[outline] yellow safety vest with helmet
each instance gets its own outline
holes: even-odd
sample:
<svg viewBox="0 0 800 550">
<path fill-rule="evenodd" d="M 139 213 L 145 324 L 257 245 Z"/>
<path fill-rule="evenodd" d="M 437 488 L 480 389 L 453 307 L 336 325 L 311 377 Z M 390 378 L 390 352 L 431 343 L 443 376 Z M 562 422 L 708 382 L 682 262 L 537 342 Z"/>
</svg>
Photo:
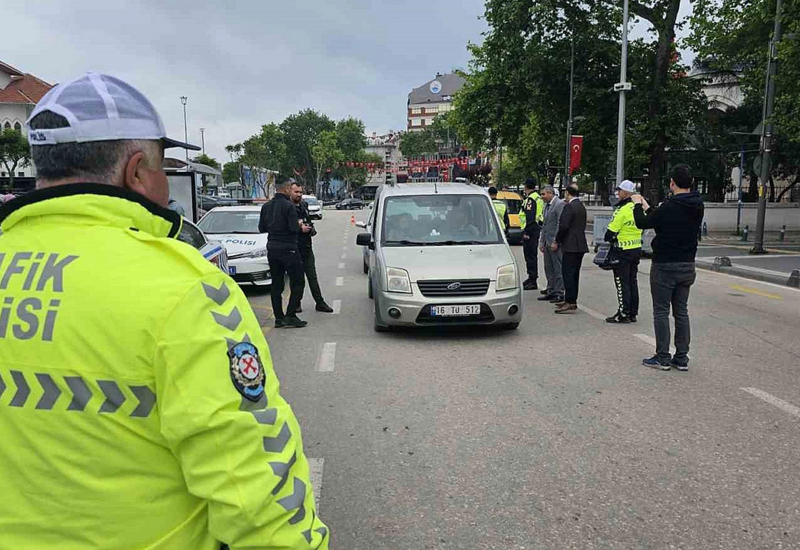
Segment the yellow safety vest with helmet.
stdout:
<svg viewBox="0 0 800 550">
<path fill-rule="evenodd" d="M 618 246 L 623 250 L 634 250 L 642 247 L 642 230 L 636 227 L 634 216 L 634 203 L 629 199 L 625 199 L 615 210 L 612 219 L 608 226 L 608 231 L 616 233 Z"/>
<path fill-rule="evenodd" d="M 544 202 L 539 193 L 535 191 L 528 195 L 523 203 L 523 206 L 519 216 L 520 218 L 521 229 L 525 230 L 527 223 L 529 213 L 535 213 L 532 217 L 538 225 L 542 225 L 544 222 Z"/>
</svg>

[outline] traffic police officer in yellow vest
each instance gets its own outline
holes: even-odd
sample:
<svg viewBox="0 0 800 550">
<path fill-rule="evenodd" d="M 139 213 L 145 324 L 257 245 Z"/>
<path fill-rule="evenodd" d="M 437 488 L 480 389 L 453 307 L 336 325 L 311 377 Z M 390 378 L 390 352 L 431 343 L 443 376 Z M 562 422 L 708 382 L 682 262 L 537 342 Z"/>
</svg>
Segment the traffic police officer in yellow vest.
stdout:
<svg viewBox="0 0 800 550">
<path fill-rule="evenodd" d="M 617 186 L 617 195 L 620 200 L 616 208 L 612 219 L 608 226 L 605 238 L 606 242 L 615 242 L 619 250 L 620 264 L 613 271 L 618 300 L 618 310 L 616 314 L 606 319 L 607 323 L 618 324 L 628 324 L 637 321 L 639 306 L 638 271 L 642 250 L 642 230 L 638 229 L 634 220 L 634 205 L 630 198 L 636 193 L 636 184 L 626 179 Z"/>
<path fill-rule="evenodd" d="M 528 278 L 523 285 L 524 290 L 538 290 L 538 263 L 539 241 L 544 220 L 544 202 L 537 191 L 538 183 L 535 177 L 526 179 L 525 188 L 525 197 L 520 214 L 520 222 L 523 233 L 523 249 L 527 268 Z"/>
<path fill-rule="evenodd" d="M 498 191 L 496 187 L 490 187 L 488 190 L 488 194 L 491 200 L 501 222 L 501 226 L 504 233 L 507 233 L 510 224 L 507 205 L 504 201 L 498 199 Z"/>
<path fill-rule="evenodd" d="M 256 317 L 236 284 L 189 245 L 177 240 L 183 221 L 167 207 L 170 186 L 162 166 L 165 147 L 198 148 L 167 139 L 162 120 L 151 103 L 131 85 L 108 75 L 89 74 L 51 89 L 34 110 L 27 124 L 37 176 L 37 190 L 0 207 L 0 216 L 0 547 L 17 550 L 218 550 L 223 543 L 233 550 L 328 549 L 330 533 L 317 515 L 299 425 L 289 405 L 281 396 L 269 349 Z"/>
</svg>

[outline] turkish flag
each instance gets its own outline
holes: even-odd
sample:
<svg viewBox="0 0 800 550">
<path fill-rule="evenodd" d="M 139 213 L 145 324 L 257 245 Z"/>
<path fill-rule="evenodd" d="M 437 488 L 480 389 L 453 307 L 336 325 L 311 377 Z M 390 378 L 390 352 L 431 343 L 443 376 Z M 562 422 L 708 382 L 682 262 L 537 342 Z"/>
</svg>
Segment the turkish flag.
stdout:
<svg viewBox="0 0 800 550">
<path fill-rule="evenodd" d="M 570 175 L 581 166 L 581 162 L 583 145 L 583 136 L 576 136 L 571 136 L 570 151 Z"/>
</svg>

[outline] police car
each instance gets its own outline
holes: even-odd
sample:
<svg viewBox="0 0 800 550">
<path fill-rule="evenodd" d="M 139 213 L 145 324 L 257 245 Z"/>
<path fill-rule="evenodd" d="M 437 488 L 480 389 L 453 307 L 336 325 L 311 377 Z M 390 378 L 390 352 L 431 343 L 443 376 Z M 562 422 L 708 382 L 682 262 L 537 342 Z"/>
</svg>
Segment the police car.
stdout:
<svg viewBox="0 0 800 550">
<path fill-rule="evenodd" d="M 313 195 L 303 195 L 303 200 L 308 204 L 309 216 L 312 219 L 322 220 L 323 216 L 322 203 Z"/>
<path fill-rule="evenodd" d="M 227 251 L 230 276 L 238 283 L 264 286 L 271 285 L 272 281 L 267 255 L 267 233 L 259 233 L 258 228 L 261 206 L 231 206 L 216 208 L 206 214 L 197 225 L 205 233 L 209 240 L 222 244 Z"/>
</svg>

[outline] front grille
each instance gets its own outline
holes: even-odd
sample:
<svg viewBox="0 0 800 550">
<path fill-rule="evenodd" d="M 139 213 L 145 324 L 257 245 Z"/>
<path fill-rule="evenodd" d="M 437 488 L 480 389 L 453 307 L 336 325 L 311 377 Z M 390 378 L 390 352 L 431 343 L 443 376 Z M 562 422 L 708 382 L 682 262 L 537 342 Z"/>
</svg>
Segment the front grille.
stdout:
<svg viewBox="0 0 800 550">
<path fill-rule="evenodd" d="M 246 273 L 236 274 L 232 275 L 233 280 L 239 283 L 250 283 L 261 282 L 269 280 L 271 277 L 270 271 L 258 271 L 260 272 Z"/>
<path fill-rule="evenodd" d="M 421 311 L 416 320 L 418 324 L 454 325 L 479 324 L 486 324 L 495 322 L 495 318 L 490 307 L 485 304 L 481 304 L 481 312 L 478 316 L 460 317 L 451 317 L 431 316 L 430 311 L 431 305 L 425 306 Z M 438 305 L 447 305 L 445 304 L 435 304 Z"/>
<path fill-rule="evenodd" d="M 489 279 L 481 279 L 479 280 L 433 280 L 419 281 L 418 286 L 423 296 L 430 297 L 474 296 L 482 296 L 487 293 L 490 283 Z M 459 288 L 451 291 L 448 287 L 455 284 L 460 284 Z"/>
</svg>

